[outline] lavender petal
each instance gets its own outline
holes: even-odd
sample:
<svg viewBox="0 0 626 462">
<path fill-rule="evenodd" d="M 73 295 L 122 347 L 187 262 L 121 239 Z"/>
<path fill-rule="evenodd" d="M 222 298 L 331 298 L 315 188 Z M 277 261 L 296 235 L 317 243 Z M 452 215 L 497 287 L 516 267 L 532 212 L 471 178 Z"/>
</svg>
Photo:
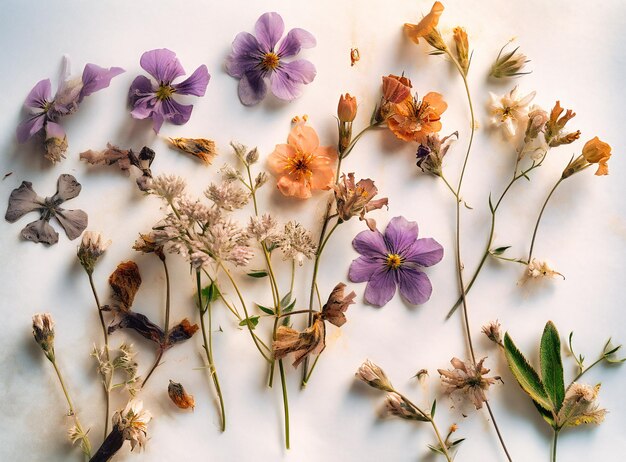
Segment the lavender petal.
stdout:
<svg viewBox="0 0 626 462">
<path fill-rule="evenodd" d="M 140 64 L 143 69 L 155 78 L 158 83 L 170 84 L 175 79 L 185 74 L 185 71 L 177 58 L 175 53 L 167 49 L 156 49 L 144 52 L 140 60 Z"/>
<path fill-rule="evenodd" d="M 420 271 L 413 269 L 400 268 L 398 271 L 398 284 L 401 295 L 410 303 L 415 305 L 422 304 L 429 300 L 432 293 L 432 286 L 430 281 L 426 274 Z"/>
<path fill-rule="evenodd" d="M 364 297 L 367 302 L 378 307 L 382 307 L 392 299 L 396 291 L 396 282 L 394 278 L 394 271 L 388 269 L 383 266 L 373 274 L 366 287 Z"/>
<path fill-rule="evenodd" d="M 50 79 L 43 79 L 36 84 L 31 90 L 27 96 L 24 105 L 27 109 L 43 109 L 50 100 L 51 98 L 51 83 Z"/>
<path fill-rule="evenodd" d="M 76 197 L 79 195 L 82 188 L 81 184 L 77 181 L 75 177 L 69 174 L 63 174 L 59 176 L 57 183 L 57 192 L 50 200 L 55 204 L 59 204 L 66 201 Z"/>
<path fill-rule="evenodd" d="M 133 118 L 140 119 L 148 118 L 152 112 L 157 101 L 152 83 L 146 76 L 138 76 L 133 81 L 129 90 L 129 102 L 132 108 L 131 115 Z"/>
<path fill-rule="evenodd" d="M 251 106 L 260 102 L 267 94 L 267 85 L 263 78 L 263 74 L 259 71 L 252 71 L 247 73 L 239 80 L 238 93 L 241 103 L 247 106 Z"/>
<path fill-rule="evenodd" d="M 78 100 L 79 104 L 83 98 L 92 94 L 109 86 L 112 78 L 124 72 L 124 69 L 117 67 L 112 67 L 108 69 L 92 64 L 87 64 L 84 69 L 82 76 L 82 81 L 83 85 Z"/>
<path fill-rule="evenodd" d="M 22 229 L 21 234 L 22 238 L 37 243 L 44 243 L 50 245 L 56 244 L 58 241 L 58 234 L 47 221 L 43 219 L 39 219 L 39 220 L 29 223 L 26 227 Z"/>
<path fill-rule="evenodd" d="M 302 92 L 302 85 L 312 82 L 316 74 L 316 70 L 313 64 L 306 60 L 297 60 L 289 63 L 282 63 L 270 76 L 271 89 L 273 94 L 280 99 L 290 101 L 299 97 Z"/>
<path fill-rule="evenodd" d="M 174 124 L 179 125 L 187 123 L 192 113 L 193 105 L 183 105 L 171 98 L 169 98 L 162 101 L 160 106 L 161 110 L 160 112 L 166 120 Z"/>
<path fill-rule="evenodd" d="M 70 240 L 74 240 L 81 235 L 88 225 L 88 216 L 83 210 L 66 210 L 58 208 L 57 207 L 55 216 L 57 220 L 61 225 L 65 231 L 67 236 Z"/>
<path fill-rule="evenodd" d="M 385 240 L 392 253 L 396 254 L 403 255 L 416 240 L 418 235 L 418 226 L 416 222 L 411 222 L 407 220 L 402 216 L 398 216 L 391 219 L 385 231 Z"/>
<path fill-rule="evenodd" d="M 227 73 L 233 77 L 242 78 L 245 73 L 253 69 L 262 59 L 262 54 L 261 47 L 257 39 L 252 34 L 245 32 L 240 32 L 235 38 L 232 44 L 232 52 L 226 59 L 225 65 Z"/>
<path fill-rule="evenodd" d="M 173 85 L 173 87 L 176 91 L 176 93 L 184 95 L 204 96 L 209 82 L 210 78 L 206 65 L 202 65 L 197 68 L 195 72 L 181 83 Z"/>
<path fill-rule="evenodd" d="M 300 52 L 302 48 L 311 48 L 316 46 L 316 40 L 314 36 L 306 30 L 299 28 L 295 28 L 290 30 L 283 40 L 280 43 L 277 54 L 282 58 L 295 56 Z"/>
<path fill-rule="evenodd" d="M 422 238 L 424 239 L 419 239 L 412 244 L 402 255 L 407 262 L 411 262 L 423 267 L 431 266 L 441 261 L 443 257 L 444 251 L 443 247 L 435 240 L 431 238 Z"/>
<path fill-rule="evenodd" d="M 377 270 L 381 268 L 382 265 L 380 261 L 373 260 L 367 257 L 361 256 L 356 259 L 351 263 L 348 276 L 351 282 L 364 282 L 368 281 Z"/>
<path fill-rule="evenodd" d="M 46 118 L 46 114 L 43 112 L 29 117 L 18 125 L 16 132 L 17 139 L 20 144 L 25 142 L 41 130 L 43 129 Z"/>
<path fill-rule="evenodd" d="M 385 259 L 388 253 L 383 236 L 379 231 L 364 230 L 360 232 L 353 240 L 352 244 L 355 250 L 362 255 L 368 257 Z"/>
<path fill-rule="evenodd" d="M 284 23 L 282 18 L 277 12 L 268 12 L 259 17 L 255 25 L 255 32 L 261 47 L 262 51 L 266 53 L 274 50 L 275 46 L 284 33 Z"/>
<path fill-rule="evenodd" d="M 44 199 L 38 196 L 32 187 L 32 183 L 24 180 L 21 185 L 12 191 L 9 198 L 8 206 L 5 218 L 8 222 L 13 223 L 26 214 L 39 209 L 44 205 Z"/>
</svg>

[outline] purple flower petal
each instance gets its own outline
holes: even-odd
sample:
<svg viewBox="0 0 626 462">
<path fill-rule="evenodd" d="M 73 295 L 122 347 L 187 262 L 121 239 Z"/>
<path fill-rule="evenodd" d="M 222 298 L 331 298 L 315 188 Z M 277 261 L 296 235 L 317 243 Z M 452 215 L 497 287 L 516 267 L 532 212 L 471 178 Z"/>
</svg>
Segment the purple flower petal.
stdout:
<svg viewBox="0 0 626 462">
<path fill-rule="evenodd" d="M 38 243 L 44 243 L 50 245 L 56 244 L 58 241 L 58 234 L 46 220 L 41 219 L 30 223 L 21 231 L 21 235 L 24 239 Z"/>
<path fill-rule="evenodd" d="M 416 241 L 418 234 L 418 226 L 416 222 L 411 222 L 407 220 L 402 216 L 398 216 L 391 219 L 385 231 L 385 240 L 390 251 L 390 253 L 398 254 L 403 256 L 410 246 Z"/>
<path fill-rule="evenodd" d="M 354 238 L 352 243 L 355 250 L 362 255 L 371 258 L 369 259 L 378 258 L 386 259 L 388 252 L 382 234 L 378 231 L 365 230 L 361 232 Z"/>
<path fill-rule="evenodd" d="M 145 52 L 141 57 L 140 64 L 142 68 L 156 79 L 159 84 L 162 83 L 169 84 L 176 78 L 185 74 L 185 71 L 177 58 L 175 53 L 167 49 L 156 49 Z"/>
<path fill-rule="evenodd" d="M 66 134 L 63 128 L 60 124 L 53 122 L 49 121 L 45 124 L 46 140 L 53 138 L 56 138 L 62 140 L 66 138 Z"/>
<path fill-rule="evenodd" d="M 43 112 L 29 117 L 18 125 L 16 132 L 17 139 L 19 143 L 24 143 L 43 128 L 46 118 L 46 114 Z"/>
<path fill-rule="evenodd" d="M 12 223 L 16 221 L 26 214 L 39 209 L 44 205 L 45 201 L 44 199 L 38 196 L 32 187 L 32 183 L 24 180 L 20 186 L 12 191 L 9 198 L 9 202 L 5 218 L 8 222 Z"/>
<path fill-rule="evenodd" d="M 239 98 L 243 105 L 250 106 L 257 104 L 264 98 L 267 93 L 267 85 L 264 80 L 262 72 L 257 71 L 246 72 L 239 82 L 238 91 Z"/>
<path fill-rule="evenodd" d="M 210 78 L 206 65 L 202 65 L 197 68 L 195 72 L 181 83 L 173 85 L 173 87 L 176 91 L 176 93 L 184 95 L 204 96 L 209 82 Z"/>
<path fill-rule="evenodd" d="M 367 302 L 373 305 L 381 307 L 383 306 L 392 299 L 396 291 L 396 282 L 394 276 L 394 271 L 390 270 L 383 266 L 378 269 L 372 276 L 367 284 L 364 297 Z"/>
<path fill-rule="evenodd" d="M 185 124 L 190 118 L 193 109 L 193 105 L 184 105 L 179 103 L 171 98 L 169 98 L 162 101 L 160 107 L 161 110 L 160 113 L 163 114 L 164 118 L 174 124 L 179 125 Z"/>
<path fill-rule="evenodd" d="M 442 246 L 435 240 L 431 238 L 423 238 L 416 241 L 402 254 L 403 258 L 408 262 L 414 263 L 420 266 L 425 267 L 431 266 L 439 262 L 443 257 L 444 251 Z"/>
<path fill-rule="evenodd" d="M 295 99 L 301 95 L 302 91 L 302 84 L 308 84 L 313 80 L 316 74 L 316 70 L 313 64 L 306 60 L 297 60 L 287 63 L 282 63 L 270 76 L 271 89 L 273 94 L 280 99 L 290 101 Z"/>
<path fill-rule="evenodd" d="M 131 116 L 137 119 L 144 119 L 150 117 L 156 103 L 155 91 L 152 82 L 146 76 L 138 76 L 133 81 L 129 90 L 129 102 L 132 107 Z"/>
<path fill-rule="evenodd" d="M 254 68 L 262 59 L 262 54 L 261 47 L 258 41 L 252 34 L 245 32 L 240 32 L 235 38 L 232 44 L 232 52 L 226 59 L 225 65 L 227 73 L 232 77 L 243 78 L 244 74 Z"/>
<path fill-rule="evenodd" d="M 163 124 L 165 119 L 164 116 L 161 111 L 157 112 L 153 111 L 150 116 L 153 122 L 153 131 L 158 134 L 162 125 Z M 160 107 L 161 102 L 158 102 L 156 106 Z"/>
<path fill-rule="evenodd" d="M 124 69 L 117 67 L 113 67 L 108 69 L 92 64 L 87 64 L 84 69 L 82 76 L 83 87 L 82 87 L 78 101 L 80 103 L 84 97 L 88 96 L 95 92 L 108 87 L 112 78 L 124 72 Z"/>
<path fill-rule="evenodd" d="M 55 216 L 57 220 L 61 225 L 65 231 L 67 236 L 70 240 L 74 240 L 81 235 L 88 225 L 88 216 L 83 210 L 71 210 L 57 209 Z"/>
<path fill-rule="evenodd" d="M 316 44 L 316 40 L 312 34 L 305 30 L 300 28 L 295 28 L 290 30 L 283 40 L 282 40 L 277 53 L 281 58 L 294 56 L 300 52 L 302 48 L 313 48 Z"/>
<path fill-rule="evenodd" d="M 32 88 L 27 97 L 25 101 L 24 106 L 28 109 L 43 109 L 50 100 L 51 98 L 51 83 L 50 79 L 45 79 L 40 81 Z"/>
<path fill-rule="evenodd" d="M 397 270 L 399 290 L 402 296 L 410 303 L 415 305 L 422 304 L 429 300 L 432 293 L 432 286 L 430 281 L 426 274 L 420 271 L 413 269 L 401 268 Z"/>
<path fill-rule="evenodd" d="M 275 46 L 284 33 L 284 23 L 282 18 L 277 12 L 269 12 L 262 15 L 257 21 L 255 25 L 255 32 L 262 49 L 266 53 L 274 50 Z"/>
<path fill-rule="evenodd" d="M 57 184 L 57 192 L 51 199 L 53 203 L 58 204 L 76 197 L 79 195 L 82 188 L 81 184 L 77 181 L 75 177 L 69 174 L 63 174 L 59 176 Z"/>
<path fill-rule="evenodd" d="M 364 282 L 369 281 L 372 275 L 385 264 L 367 257 L 361 256 L 356 259 L 351 263 L 348 276 L 351 282 Z"/>
</svg>

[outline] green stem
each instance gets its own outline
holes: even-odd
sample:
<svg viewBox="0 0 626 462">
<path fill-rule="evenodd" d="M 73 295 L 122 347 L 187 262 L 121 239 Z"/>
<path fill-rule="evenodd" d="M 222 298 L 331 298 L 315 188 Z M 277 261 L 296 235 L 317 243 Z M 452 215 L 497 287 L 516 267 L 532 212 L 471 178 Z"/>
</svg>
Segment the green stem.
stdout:
<svg viewBox="0 0 626 462">
<path fill-rule="evenodd" d="M 204 306 L 202 296 L 201 273 L 200 270 L 196 270 L 196 282 L 198 302 L 198 308 L 200 317 L 202 337 L 203 337 L 204 348 L 208 363 L 211 377 L 213 381 L 219 402 L 221 418 L 221 432 L 225 431 L 226 427 L 226 419 L 225 406 L 220 384 L 214 361 L 212 347 L 212 316 L 211 301 L 208 299 L 206 310 L 204 310 Z M 204 314 L 208 313 L 208 339 L 207 336 L 207 328 L 204 321 Z"/>
<path fill-rule="evenodd" d="M 547 205 L 553 194 L 557 188 L 563 180 L 563 177 L 560 177 L 551 190 L 546 199 L 542 207 L 540 212 L 533 232 L 527 261 L 530 263 L 532 260 L 533 251 L 536 238 L 540 222 Z"/>
<path fill-rule="evenodd" d="M 346 149 L 341 155 L 340 160 L 344 159 L 348 156 L 359 140 L 365 133 L 371 129 L 379 127 L 382 124 L 378 123 L 374 123 L 367 126 L 356 135 L 353 138 L 351 142 Z M 340 173 L 338 167 L 336 177 L 338 182 Z M 340 162 L 339 165 L 340 167 Z"/>
<path fill-rule="evenodd" d="M 600 363 L 605 359 L 604 355 L 601 357 L 589 366 L 586 368 L 580 371 L 578 375 L 572 380 L 572 384 L 573 383 L 579 380 L 584 374 L 595 366 Z"/>
<path fill-rule="evenodd" d="M 92 272 L 87 272 L 92 292 L 95 300 L 98 313 L 102 329 L 104 344 L 106 361 L 110 364 L 110 356 L 108 340 L 108 333 L 96 288 L 93 279 Z M 107 376 L 103 376 L 103 387 L 105 394 L 105 409 L 104 440 L 108 435 L 108 429 L 110 417 L 110 393 L 112 376 L 112 372 Z"/>
<path fill-rule="evenodd" d="M 284 412 L 285 432 L 285 441 L 286 449 L 290 449 L 290 426 L 289 409 L 287 391 L 283 361 L 279 359 L 279 370 L 280 374 L 282 391 L 283 399 Z"/>
<path fill-rule="evenodd" d="M 164 351 L 160 346 L 157 355 L 153 364 L 151 367 L 142 383 L 140 388 L 143 389 L 154 372 L 155 370 L 159 365 L 164 353 Z"/>
<path fill-rule="evenodd" d="M 558 430 L 554 430 L 553 442 L 552 447 L 552 451 L 551 462 L 556 462 L 557 446 L 559 432 Z"/>
</svg>

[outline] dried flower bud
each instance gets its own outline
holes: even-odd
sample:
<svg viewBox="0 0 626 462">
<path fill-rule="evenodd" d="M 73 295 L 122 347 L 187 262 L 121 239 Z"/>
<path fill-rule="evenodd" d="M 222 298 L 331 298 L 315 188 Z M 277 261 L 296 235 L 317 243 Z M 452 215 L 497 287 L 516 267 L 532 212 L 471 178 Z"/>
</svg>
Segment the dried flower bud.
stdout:
<svg viewBox="0 0 626 462">
<path fill-rule="evenodd" d="M 210 165 L 217 154 L 215 143 L 214 141 L 206 139 L 180 138 L 169 138 L 170 143 L 175 147 L 182 151 L 191 155 L 201 160 L 205 165 Z"/>
<path fill-rule="evenodd" d="M 583 424 L 600 424 L 604 419 L 607 413 L 607 409 L 600 409 L 596 401 L 600 388 L 600 383 L 594 387 L 589 385 L 573 382 L 566 391 L 565 398 L 557 416 L 557 421 L 560 427 L 565 426 L 577 426 Z"/>
<path fill-rule="evenodd" d="M 426 144 L 420 144 L 416 153 L 416 164 L 423 172 L 427 172 L 437 176 L 442 176 L 442 165 L 443 159 L 447 152 L 450 146 L 449 138 L 454 137 L 458 138 L 458 132 L 455 132 L 441 139 L 437 133 L 430 133 L 427 137 Z"/>
<path fill-rule="evenodd" d="M 503 339 L 501 329 L 501 324 L 497 320 L 489 323 L 482 327 L 482 332 L 493 342 L 499 345 L 503 346 Z"/>
<path fill-rule="evenodd" d="M 565 277 L 560 273 L 554 270 L 549 266 L 547 262 L 543 261 L 538 261 L 537 259 L 533 258 L 531 262 L 528 263 L 524 277 L 523 281 L 521 282 L 525 282 L 530 279 L 549 279 L 553 278 L 558 275 L 565 279 Z"/>
<path fill-rule="evenodd" d="M 496 60 L 491 69 L 490 75 L 495 78 L 507 78 L 531 73 L 529 72 L 521 72 L 525 65 L 529 61 L 525 55 L 521 53 L 517 53 L 518 47 L 504 55 L 501 54 L 510 42 L 507 42 L 500 51 Z"/>
<path fill-rule="evenodd" d="M 346 95 L 341 95 L 338 104 L 337 115 L 340 122 L 353 122 L 356 116 L 357 112 L 357 103 L 356 98 L 352 96 L 348 93 L 344 94 Z"/>
<path fill-rule="evenodd" d="M 228 182 L 236 181 L 242 178 L 240 172 L 236 168 L 229 164 L 225 164 L 220 170 L 220 172 L 224 181 L 230 181 Z"/>
<path fill-rule="evenodd" d="M 393 392 L 394 389 L 390 381 L 383 370 L 369 360 L 366 360 L 359 368 L 355 376 L 372 387 L 384 391 Z"/>
<path fill-rule="evenodd" d="M 255 148 L 251 150 L 246 154 L 245 161 L 247 165 L 251 165 L 257 162 L 259 158 L 259 155 L 258 150 L 255 146 Z"/>
<path fill-rule="evenodd" d="M 62 137 L 54 135 L 47 130 L 47 136 L 44 142 L 44 148 L 45 152 L 44 157 L 50 161 L 54 164 L 60 161 L 65 158 L 65 154 L 68 148 L 68 144 L 66 135 L 63 132 Z"/>
<path fill-rule="evenodd" d="M 608 165 L 607 163 L 611 156 L 611 147 L 608 143 L 602 142 L 597 136 L 585 143 L 582 151 L 582 155 L 589 164 L 598 164 L 598 168 L 595 175 L 608 175 Z"/>
<path fill-rule="evenodd" d="M 111 243 L 111 240 L 105 241 L 100 233 L 91 231 L 86 231 L 83 235 L 82 242 L 78 249 L 77 256 L 81 264 L 88 274 L 92 274 L 96 263 Z"/>
<path fill-rule="evenodd" d="M 351 48 L 350 53 L 351 66 L 354 66 L 360 59 L 360 53 L 358 49 L 359 48 Z"/>
<path fill-rule="evenodd" d="M 453 30 L 453 37 L 456 47 L 457 57 L 459 64 L 463 70 L 464 74 L 467 76 L 469 68 L 470 61 L 469 60 L 469 50 L 468 37 L 466 32 L 464 28 L 460 27 L 455 27 Z"/>
<path fill-rule="evenodd" d="M 576 113 L 569 109 L 562 115 L 564 110 L 560 105 L 560 101 L 557 101 L 551 111 L 549 119 L 546 124 L 545 135 L 546 142 L 552 147 L 555 147 L 564 144 L 569 144 L 579 138 L 581 134 L 579 130 L 569 133 L 562 133 L 568 121 L 575 117 Z"/>
<path fill-rule="evenodd" d="M 236 156 L 240 158 L 241 159 L 243 159 L 247 151 L 247 147 L 244 145 L 234 141 L 231 141 L 230 146 L 231 144 L 231 146 L 235 152 Z"/>
<path fill-rule="evenodd" d="M 390 415 L 409 420 L 425 421 L 428 420 L 401 396 L 397 393 L 393 392 L 387 395 L 385 403 L 386 408 L 386 412 Z"/>
<path fill-rule="evenodd" d="M 344 292 L 346 285 L 342 283 L 338 283 L 333 290 L 330 295 L 327 302 L 324 305 L 321 312 L 321 316 L 324 321 L 327 321 L 340 328 L 346 321 L 345 313 L 349 306 L 350 305 L 355 303 L 353 299 L 357 296 L 354 291 L 345 296 Z"/>
<path fill-rule="evenodd" d="M 537 105 L 532 105 L 530 109 L 523 143 L 518 154 L 518 160 L 520 160 L 528 153 L 533 160 L 539 160 L 547 153 L 549 146 L 544 134 L 546 125 L 549 119 L 547 112 Z"/>
<path fill-rule="evenodd" d="M 426 369 L 420 369 L 415 375 L 419 382 L 424 382 L 429 375 L 428 370 Z"/>
<path fill-rule="evenodd" d="M 168 394 L 171 400 L 178 408 L 183 409 L 187 409 L 191 408 L 193 410 L 195 406 L 195 402 L 193 396 L 187 393 L 182 385 L 171 380 L 170 379 L 168 387 Z"/>
<path fill-rule="evenodd" d="M 267 182 L 269 178 L 267 173 L 263 171 L 259 172 L 255 179 L 254 186 L 255 190 L 261 187 Z"/>
<path fill-rule="evenodd" d="M 141 233 L 139 235 L 140 237 L 135 242 L 133 246 L 133 250 L 139 251 L 143 253 L 155 253 L 161 260 L 165 259 L 163 244 L 157 242 L 156 236 L 153 231 L 145 235 Z"/>
<path fill-rule="evenodd" d="M 369 179 L 363 179 L 355 184 L 354 173 L 349 173 L 347 177 L 343 174 L 340 180 L 334 187 L 337 213 L 341 221 L 347 221 L 354 216 L 359 216 L 360 220 L 365 221 L 368 226 L 372 231 L 376 229 L 376 223 L 373 219 L 365 216 L 370 211 L 380 209 L 384 206 L 388 206 L 388 198 L 382 198 L 373 200 L 378 192 L 373 180 Z"/>
<path fill-rule="evenodd" d="M 33 334 L 34 338 L 50 361 L 54 361 L 54 322 L 50 314 L 46 313 L 40 313 L 34 315 L 32 319 L 33 323 Z"/>
</svg>

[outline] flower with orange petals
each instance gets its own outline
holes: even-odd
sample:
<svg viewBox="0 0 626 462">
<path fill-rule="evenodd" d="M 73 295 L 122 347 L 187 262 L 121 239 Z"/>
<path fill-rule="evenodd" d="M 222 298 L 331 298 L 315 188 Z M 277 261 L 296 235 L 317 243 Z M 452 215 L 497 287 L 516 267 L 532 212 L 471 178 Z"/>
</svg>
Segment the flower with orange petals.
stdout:
<svg viewBox="0 0 626 462">
<path fill-rule="evenodd" d="M 429 134 L 441 131 L 442 125 L 440 121 L 442 113 L 446 111 L 448 105 L 443 99 L 441 94 L 434 92 L 428 92 L 420 101 L 415 97 L 395 106 L 394 113 L 387 121 L 389 129 L 399 138 L 405 141 L 415 141 L 425 145 Z"/>
<path fill-rule="evenodd" d="M 611 156 L 611 146 L 603 141 L 601 141 L 597 136 L 586 142 L 582 150 L 582 154 L 568 164 L 561 177 L 564 179 L 576 173 L 585 169 L 593 164 L 598 164 L 597 172 L 594 174 L 599 176 L 608 175 L 608 161 Z"/>
<path fill-rule="evenodd" d="M 275 150 L 268 156 L 268 166 L 273 175 L 277 177 L 277 186 L 281 193 L 287 196 L 292 196 L 303 199 L 310 198 L 313 190 L 329 190 L 334 183 L 335 177 L 334 167 L 338 157 L 336 149 L 328 146 L 320 146 L 319 138 L 314 129 L 303 124 L 296 124 L 289 135 L 287 144 L 277 144 Z"/>
<path fill-rule="evenodd" d="M 423 38 L 433 47 L 441 51 L 446 51 L 446 46 L 437 28 L 440 16 L 441 16 L 444 10 L 444 5 L 437 0 L 433 5 L 430 12 L 417 24 L 411 24 L 405 23 L 404 28 L 406 34 L 415 44 L 419 43 L 419 39 Z"/>
</svg>

